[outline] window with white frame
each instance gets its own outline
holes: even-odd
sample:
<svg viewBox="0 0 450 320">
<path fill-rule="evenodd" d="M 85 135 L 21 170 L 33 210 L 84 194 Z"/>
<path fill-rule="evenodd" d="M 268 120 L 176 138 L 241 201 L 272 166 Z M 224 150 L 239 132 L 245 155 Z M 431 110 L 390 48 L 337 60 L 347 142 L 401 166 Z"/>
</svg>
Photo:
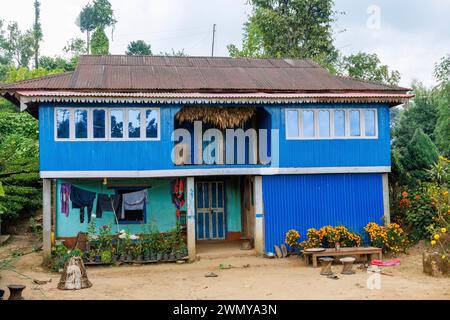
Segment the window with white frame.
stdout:
<svg viewBox="0 0 450 320">
<path fill-rule="evenodd" d="M 116 141 L 141 140 L 160 140 L 160 108 L 88 108 L 78 107 L 76 108 L 55 108 L 55 140 L 60 141 L 103 141 L 107 140 Z"/>
<path fill-rule="evenodd" d="M 289 140 L 328 139 L 376 139 L 378 135 L 377 120 L 377 109 L 291 109 L 286 109 L 285 115 L 286 119 L 286 138 Z"/>
</svg>

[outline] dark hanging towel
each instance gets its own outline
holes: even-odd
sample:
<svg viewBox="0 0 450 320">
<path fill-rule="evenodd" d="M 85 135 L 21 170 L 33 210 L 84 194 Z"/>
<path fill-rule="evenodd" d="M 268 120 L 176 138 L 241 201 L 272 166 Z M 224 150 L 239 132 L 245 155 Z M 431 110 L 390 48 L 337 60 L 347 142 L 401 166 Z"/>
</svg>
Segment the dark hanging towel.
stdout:
<svg viewBox="0 0 450 320">
<path fill-rule="evenodd" d="M 67 183 L 62 183 L 60 188 L 61 208 L 61 213 L 65 214 L 67 218 L 69 216 L 70 206 L 70 200 L 69 202 L 70 197 L 70 193 L 71 185 Z"/>
<path fill-rule="evenodd" d="M 91 213 L 92 215 L 93 204 L 96 194 L 92 192 L 78 188 L 72 185 L 70 192 L 70 199 L 72 202 L 72 208 L 76 208 L 80 209 L 80 223 L 84 223 L 84 218 L 85 210 L 83 209 L 87 208 L 88 220 L 88 224 L 91 220 Z"/>
<path fill-rule="evenodd" d="M 97 200 L 96 213 L 97 218 L 101 218 L 103 214 L 104 211 L 115 212 L 117 217 L 119 217 L 121 208 L 121 196 L 119 195 L 114 195 L 98 194 Z"/>
</svg>

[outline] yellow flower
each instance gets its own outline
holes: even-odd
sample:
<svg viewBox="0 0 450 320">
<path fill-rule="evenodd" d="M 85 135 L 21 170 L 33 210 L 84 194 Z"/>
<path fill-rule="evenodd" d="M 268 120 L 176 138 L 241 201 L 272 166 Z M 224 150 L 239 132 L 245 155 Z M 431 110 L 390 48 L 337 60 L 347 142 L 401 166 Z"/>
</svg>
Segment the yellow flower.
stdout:
<svg viewBox="0 0 450 320">
<path fill-rule="evenodd" d="M 443 256 L 441 257 L 443 260 L 447 258 L 446 257 L 445 255 L 441 255 Z"/>
<path fill-rule="evenodd" d="M 447 229 L 445 228 L 441 228 L 441 231 L 442 233 L 446 233 Z"/>
<path fill-rule="evenodd" d="M 434 239 L 438 240 L 440 238 L 439 234 L 435 234 L 434 237 Z"/>
<path fill-rule="evenodd" d="M 432 246 L 436 245 L 436 241 L 434 240 L 432 240 L 431 243 L 431 245 L 434 245 Z"/>
</svg>

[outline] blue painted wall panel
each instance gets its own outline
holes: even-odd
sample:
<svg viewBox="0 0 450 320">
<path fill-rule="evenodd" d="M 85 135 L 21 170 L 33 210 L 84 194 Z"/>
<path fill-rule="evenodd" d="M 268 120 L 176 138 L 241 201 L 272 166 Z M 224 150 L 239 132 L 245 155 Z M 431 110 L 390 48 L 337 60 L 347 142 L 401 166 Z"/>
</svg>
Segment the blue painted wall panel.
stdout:
<svg viewBox="0 0 450 320">
<path fill-rule="evenodd" d="M 173 146 L 171 136 L 174 126 L 174 117 L 181 107 L 176 105 L 157 105 L 161 110 L 161 141 L 86 141 L 68 142 L 54 141 L 54 108 L 58 104 L 42 104 L 39 109 L 40 125 L 40 171 L 89 171 L 128 170 L 171 170 L 193 168 L 216 168 L 220 166 L 174 166 L 171 160 L 171 153 Z M 271 123 L 261 123 L 261 128 L 270 127 L 274 129 L 279 129 L 280 147 L 280 167 L 325 167 L 368 166 L 390 166 L 390 148 L 389 109 L 387 105 L 362 105 L 358 104 L 338 105 L 288 105 L 287 107 L 319 108 L 342 107 L 378 107 L 378 124 L 379 134 L 378 139 L 326 140 L 285 140 L 285 106 L 272 105 L 264 107 L 271 117 L 265 117 L 265 122 L 270 119 Z M 250 167 L 257 167 L 254 165 L 225 165 L 220 167 L 231 167 L 235 168 Z M 125 105 L 101 105 L 101 107 L 120 107 Z M 69 104 L 64 104 L 69 107 L 77 105 Z M 91 107 L 100 107 L 95 104 Z"/>
<path fill-rule="evenodd" d="M 286 232 L 291 229 L 299 230 L 302 241 L 306 239 L 306 233 L 309 228 L 320 228 L 326 225 L 345 225 L 352 231 L 365 235 L 363 229 L 366 224 L 371 221 L 382 223 L 382 218 L 384 214 L 382 191 L 382 174 L 329 174 L 325 175 L 291 175 L 263 176 L 263 189 L 265 236 L 265 252 L 274 252 L 274 245 L 281 245 L 284 241 Z"/>
</svg>

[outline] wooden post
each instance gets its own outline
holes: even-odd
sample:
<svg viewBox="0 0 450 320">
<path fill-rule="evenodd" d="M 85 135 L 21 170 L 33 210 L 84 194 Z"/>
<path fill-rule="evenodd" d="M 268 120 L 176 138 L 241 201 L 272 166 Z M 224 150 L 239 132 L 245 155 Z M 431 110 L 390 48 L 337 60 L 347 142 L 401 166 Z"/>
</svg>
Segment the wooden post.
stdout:
<svg viewBox="0 0 450 320">
<path fill-rule="evenodd" d="M 255 241 L 255 250 L 258 255 L 264 255 L 264 212 L 263 201 L 262 180 L 262 176 L 254 176 L 254 197 L 255 227 L 254 233 Z"/>
<path fill-rule="evenodd" d="M 51 230 L 55 236 L 56 234 L 56 185 L 57 187 L 56 179 L 53 179 L 52 182 L 52 192 L 51 199 L 52 207 L 51 212 L 52 210 L 51 226 Z"/>
<path fill-rule="evenodd" d="M 43 179 L 43 248 L 44 256 L 50 256 L 51 252 L 51 179 Z"/>
<path fill-rule="evenodd" d="M 389 191 L 388 174 L 386 173 L 382 175 L 382 185 L 383 201 L 384 215 L 385 225 L 391 224 L 390 223 L 390 210 L 389 195 Z"/>
<path fill-rule="evenodd" d="M 195 184 L 194 177 L 188 177 L 187 180 L 187 237 L 187 241 L 189 260 L 192 262 L 196 260 L 196 248 L 195 219 Z"/>
</svg>

